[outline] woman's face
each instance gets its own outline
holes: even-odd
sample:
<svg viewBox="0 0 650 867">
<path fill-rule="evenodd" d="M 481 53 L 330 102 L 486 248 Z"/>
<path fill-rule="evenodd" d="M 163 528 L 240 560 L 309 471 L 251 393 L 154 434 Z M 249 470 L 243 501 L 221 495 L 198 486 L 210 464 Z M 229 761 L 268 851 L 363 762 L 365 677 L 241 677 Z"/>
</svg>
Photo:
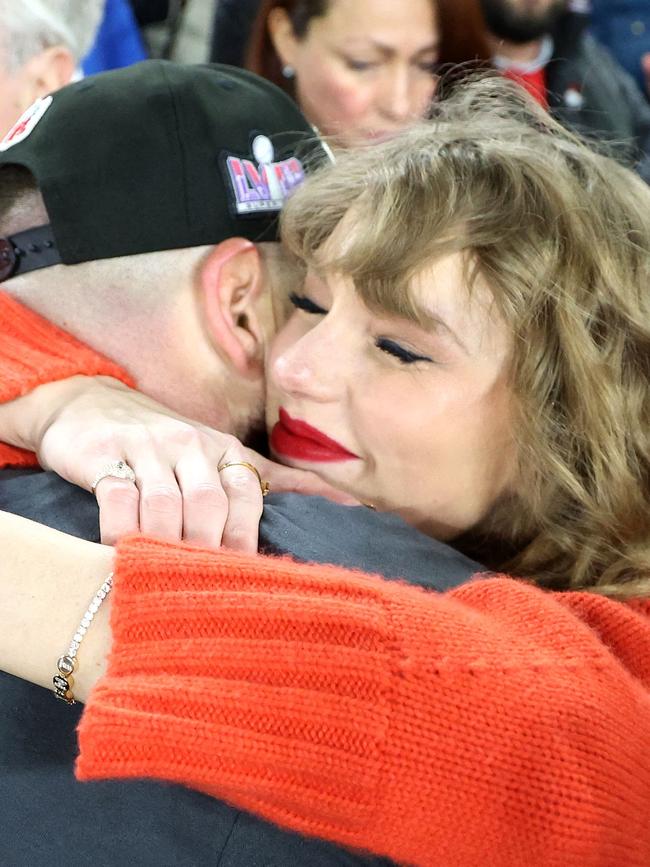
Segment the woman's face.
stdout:
<svg viewBox="0 0 650 867">
<path fill-rule="evenodd" d="M 511 423 L 511 393 L 506 376 L 512 343 L 486 289 L 478 280 L 470 297 L 466 287 L 461 254 L 453 254 L 424 269 L 413 284 L 414 294 L 432 320 L 427 328 L 398 317 L 372 313 L 360 300 L 349 277 L 308 272 L 302 293 L 293 297 L 295 310 L 273 343 L 268 361 L 269 385 L 267 416 L 272 454 L 283 463 L 314 471 L 327 481 L 382 511 L 394 511 L 428 534 L 443 540 L 454 538 L 484 518 L 494 501 L 512 485 L 514 452 Z M 336 242 L 338 229 L 328 243 Z"/>
<path fill-rule="evenodd" d="M 425 114 L 435 91 L 434 67 L 437 59 L 439 38 L 434 0 L 331 0 L 327 13 L 310 21 L 306 36 L 297 40 L 285 18 L 284 37 L 274 39 L 282 60 L 295 69 L 298 102 L 307 116 L 321 131 L 343 146 L 389 137 Z"/>
</svg>

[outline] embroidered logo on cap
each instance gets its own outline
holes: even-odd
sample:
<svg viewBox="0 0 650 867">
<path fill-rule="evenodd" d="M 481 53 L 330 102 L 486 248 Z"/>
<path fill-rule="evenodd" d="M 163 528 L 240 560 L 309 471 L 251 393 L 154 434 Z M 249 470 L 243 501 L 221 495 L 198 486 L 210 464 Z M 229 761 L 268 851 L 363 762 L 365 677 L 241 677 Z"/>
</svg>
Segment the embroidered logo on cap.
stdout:
<svg viewBox="0 0 650 867">
<path fill-rule="evenodd" d="M 50 95 L 35 101 L 21 116 L 11 129 L 5 136 L 0 143 L 0 152 L 5 151 L 11 147 L 27 138 L 41 119 L 51 104 L 54 97 Z"/>
<path fill-rule="evenodd" d="M 300 160 L 294 156 L 279 162 L 274 161 L 274 148 L 270 139 L 264 135 L 257 135 L 252 143 L 252 153 L 255 161 L 235 156 L 228 156 L 226 162 L 228 175 L 234 194 L 236 212 L 241 215 L 280 210 L 295 188 L 302 184 L 305 178 L 304 168 Z"/>
</svg>

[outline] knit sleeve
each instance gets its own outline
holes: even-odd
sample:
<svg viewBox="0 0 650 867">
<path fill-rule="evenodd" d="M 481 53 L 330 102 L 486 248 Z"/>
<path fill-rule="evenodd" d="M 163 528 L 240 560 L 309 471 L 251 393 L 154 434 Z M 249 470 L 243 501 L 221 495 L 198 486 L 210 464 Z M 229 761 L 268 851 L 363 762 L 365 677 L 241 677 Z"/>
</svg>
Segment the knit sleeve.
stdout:
<svg viewBox="0 0 650 867">
<path fill-rule="evenodd" d="M 6 293 L 0 291 L 0 402 L 7 402 L 23 395 L 42 384 L 80 374 L 112 376 L 133 387 L 133 381 L 122 368 L 19 303 Z M 37 464 L 35 456 L 30 452 L 0 443 L 0 466 L 28 466 Z"/>
<path fill-rule="evenodd" d="M 418 865 L 517 867 L 527 863 L 558 867 L 622 864 L 633 867 L 650 864 L 650 697 L 650 605 L 638 609 L 588 594 L 551 594 L 504 576 L 478 580 L 443 595 L 334 567 L 297 564 L 289 560 L 211 551 L 132 537 L 118 547 L 112 615 L 113 646 L 106 675 L 93 691 L 80 726 L 79 779 L 153 777 L 188 784 L 294 830 Z"/>
</svg>

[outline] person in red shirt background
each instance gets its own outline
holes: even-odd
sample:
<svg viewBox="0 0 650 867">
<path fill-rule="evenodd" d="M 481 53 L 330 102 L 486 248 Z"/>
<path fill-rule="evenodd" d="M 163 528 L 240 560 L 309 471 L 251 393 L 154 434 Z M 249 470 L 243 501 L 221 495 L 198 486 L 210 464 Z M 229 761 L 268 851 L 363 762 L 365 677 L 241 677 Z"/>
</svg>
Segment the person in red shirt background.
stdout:
<svg viewBox="0 0 650 867">
<path fill-rule="evenodd" d="M 519 82 L 564 125 L 590 137 L 622 148 L 644 179 L 650 180 L 650 107 L 635 82 L 613 57 L 588 32 L 589 19 L 585 4 L 567 0 L 477 0 L 483 13 L 494 66 Z"/>
</svg>

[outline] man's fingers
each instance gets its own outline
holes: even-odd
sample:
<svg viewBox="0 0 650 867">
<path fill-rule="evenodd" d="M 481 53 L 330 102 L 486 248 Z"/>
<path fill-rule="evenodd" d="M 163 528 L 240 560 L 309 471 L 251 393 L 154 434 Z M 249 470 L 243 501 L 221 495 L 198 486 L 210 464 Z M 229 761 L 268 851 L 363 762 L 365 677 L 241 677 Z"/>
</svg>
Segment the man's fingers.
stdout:
<svg viewBox="0 0 650 867">
<path fill-rule="evenodd" d="M 263 499 L 259 479 L 253 471 L 233 458 L 229 459 L 224 458 L 220 465 L 231 463 L 230 467 L 226 465 L 220 472 L 221 482 L 228 500 L 228 515 L 224 529 L 222 540 L 223 545 L 232 549 L 252 553 L 257 551 L 259 531 L 259 523 L 263 506 Z"/>
<path fill-rule="evenodd" d="M 208 547 L 218 548 L 222 541 L 223 532 L 228 517 L 229 505 L 216 465 L 210 463 L 203 453 L 192 453 L 181 458 L 176 467 L 175 473 L 182 494 L 183 504 L 183 540 Z"/>
<path fill-rule="evenodd" d="M 139 513 L 140 495 L 137 487 L 134 482 L 112 477 L 106 477 L 97 483 L 95 492 L 99 508 L 100 538 L 103 544 L 114 545 L 121 536 L 139 531 Z"/>
</svg>

